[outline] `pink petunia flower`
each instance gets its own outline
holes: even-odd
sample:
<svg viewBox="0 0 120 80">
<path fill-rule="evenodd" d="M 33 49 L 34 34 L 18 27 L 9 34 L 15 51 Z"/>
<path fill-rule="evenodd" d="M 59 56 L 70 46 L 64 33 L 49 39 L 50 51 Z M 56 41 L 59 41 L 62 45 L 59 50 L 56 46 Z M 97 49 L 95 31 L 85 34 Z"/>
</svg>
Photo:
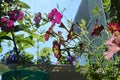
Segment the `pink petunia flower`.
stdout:
<svg viewBox="0 0 120 80">
<path fill-rule="evenodd" d="M 0 22 L 0 26 L 2 30 L 3 31 L 8 32 L 12 30 L 13 30 L 14 26 L 14 21 L 12 21 L 7 18 L 1 18 Z"/>
<path fill-rule="evenodd" d="M 48 15 L 48 17 L 52 23 L 55 23 L 60 24 L 61 22 L 61 20 L 63 16 L 60 12 L 59 13 L 55 7 L 53 10 L 52 8 L 52 10 Z"/>
<path fill-rule="evenodd" d="M 17 21 L 18 20 L 22 20 L 24 15 L 23 11 L 21 11 L 16 9 L 14 10 L 9 12 L 8 15 L 10 18 L 10 20 Z"/>
<path fill-rule="evenodd" d="M 104 56 L 106 60 L 110 60 L 112 56 L 120 50 L 119 43 L 120 45 L 120 41 L 118 41 L 118 36 L 115 35 L 119 33 L 118 32 L 117 30 L 116 32 L 114 32 L 112 36 L 106 41 L 106 45 L 108 46 L 108 49 L 105 53 L 104 51 Z"/>
</svg>

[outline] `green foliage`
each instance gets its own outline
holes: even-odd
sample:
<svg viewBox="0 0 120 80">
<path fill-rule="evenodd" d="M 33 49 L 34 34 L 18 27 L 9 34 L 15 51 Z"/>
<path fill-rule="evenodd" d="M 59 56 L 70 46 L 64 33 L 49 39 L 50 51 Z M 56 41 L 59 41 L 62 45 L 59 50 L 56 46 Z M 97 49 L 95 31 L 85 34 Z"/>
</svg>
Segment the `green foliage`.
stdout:
<svg viewBox="0 0 120 80">
<path fill-rule="evenodd" d="M 86 21 L 83 19 L 81 19 L 81 25 L 83 28 L 86 24 Z"/>
<path fill-rule="evenodd" d="M 0 39 L 11 40 L 12 40 L 11 37 L 7 36 L 3 36 L 1 37 L 0 38 Z"/>
<path fill-rule="evenodd" d="M 96 7 L 91 11 L 95 14 L 98 14 L 99 12 L 99 6 L 97 4 Z"/>
<path fill-rule="evenodd" d="M 47 47 L 46 47 L 41 50 L 40 51 L 38 54 L 38 56 L 50 56 L 48 55 L 52 52 L 51 48 Z"/>
<path fill-rule="evenodd" d="M 17 57 L 18 60 L 18 57 L 21 57 L 21 53 L 21 52 L 26 50 L 26 49 L 34 47 L 35 49 L 36 47 L 36 44 L 38 43 L 45 42 L 44 39 L 44 31 L 42 31 L 40 30 L 40 26 L 43 26 L 49 22 L 48 17 L 47 19 L 47 14 L 46 14 L 44 19 L 43 17 L 40 19 L 44 21 L 42 21 L 36 25 L 36 24 L 33 20 L 35 16 L 36 15 L 31 15 L 31 12 L 29 12 L 30 6 L 22 1 L 18 0 L 9 1 L 5 0 L 1 0 L 3 1 L 0 1 L 0 19 L 1 17 L 5 17 L 9 18 L 11 16 L 8 16 L 8 11 L 9 13 L 12 9 L 12 11 L 16 9 L 21 10 L 19 11 L 23 11 L 24 15 L 22 20 L 16 20 L 14 23 L 14 28 L 13 30 L 9 32 L 5 32 L 1 30 L 0 33 L 0 53 L 2 53 L 3 48 L 2 43 L 7 43 L 8 47 L 11 48 L 13 47 L 14 50 L 18 56 Z M 34 56 L 27 54 L 26 54 L 22 55 L 22 57 L 29 59 L 28 60 L 28 61 L 32 59 L 33 59 Z M 45 48 L 44 50 L 42 48 L 41 53 L 42 51 L 42 49 L 44 53 L 42 54 L 46 54 L 46 56 L 48 55 L 49 57 L 49 54 L 44 52 L 46 50 L 48 50 L 48 52 L 52 52 L 49 48 Z M 39 46 L 41 45 L 37 45 L 38 46 Z"/>
<path fill-rule="evenodd" d="M 20 0 L 19 5 L 22 9 L 23 8 L 29 9 L 30 8 L 29 5 L 21 1 Z"/>
<path fill-rule="evenodd" d="M 107 13 L 110 9 L 111 0 L 103 0 L 103 3 L 104 9 Z"/>
</svg>

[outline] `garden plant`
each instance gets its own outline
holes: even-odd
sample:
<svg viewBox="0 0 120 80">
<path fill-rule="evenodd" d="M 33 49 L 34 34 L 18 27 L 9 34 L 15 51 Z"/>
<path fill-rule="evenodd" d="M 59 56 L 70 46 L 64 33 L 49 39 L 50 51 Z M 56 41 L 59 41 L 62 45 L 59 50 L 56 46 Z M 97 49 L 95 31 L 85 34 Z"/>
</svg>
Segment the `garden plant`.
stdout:
<svg viewBox="0 0 120 80">
<path fill-rule="evenodd" d="M 66 26 L 62 19 L 64 16 L 59 8 L 52 8 L 50 12 L 45 14 L 41 14 L 41 12 L 37 12 L 36 14 L 32 15 L 31 15 L 29 11 L 30 7 L 25 3 L 19 0 L 2 0 L 4 1 L 0 1 L 0 29 L 1 27 L 0 35 L 0 39 L 1 43 L 0 48 L 1 53 L 3 48 L 2 44 L 3 42 L 7 42 L 8 43 L 8 47 L 13 50 L 13 53 L 8 53 L 11 54 L 15 54 L 16 58 L 16 63 L 21 66 L 22 62 L 20 59 L 20 54 L 26 50 L 28 48 L 34 47 L 36 48 L 37 58 L 37 64 L 41 62 L 42 65 L 42 60 L 43 60 L 48 64 L 50 64 L 49 59 L 50 53 L 54 52 L 53 53 L 55 57 L 56 57 L 59 62 L 59 64 L 71 64 L 71 65 L 76 67 L 77 71 L 80 71 L 80 66 L 79 59 L 83 54 L 86 59 L 86 63 L 87 62 L 84 67 L 86 69 L 84 73 L 83 73 L 88 80 L 120 80 L 120 58 L 119 54 L 120 46 L 120 13 L 119 6 L 120 0 L 103 0 L 103 8 L 106 14 L 106 16 L 109 15 L 106 19 L 106 25 L 103 25 L 99 24 L 99 20 L 100 14 L 101 9 L 97 6 L 93 10 L 93 12 L 95 16 L 99 16 L 96 20 L 92 31 L 88 31 L 88 27 L 90 27 L 87 23 L 85 19 L 81 19 L 81 21 L 76 23 L 69 20 L 67 20 L 68 24 Z M 51 48 L 46 47 L 41 50 L 39 50 L 39 43 L 42 42 L 49 41 L 52 37 L 53 41 L 53 47 Z M 49 23 L 50 27 L 46 30 L 41 30 L 39 29 Z M 79 32 L 74 31 L 75 27 L 79 28 Z M 58 31 L 57 32 L 54 28 L 56 27 Z M 63 29 L 62 31 L 59 29 Z"/>
</svg>

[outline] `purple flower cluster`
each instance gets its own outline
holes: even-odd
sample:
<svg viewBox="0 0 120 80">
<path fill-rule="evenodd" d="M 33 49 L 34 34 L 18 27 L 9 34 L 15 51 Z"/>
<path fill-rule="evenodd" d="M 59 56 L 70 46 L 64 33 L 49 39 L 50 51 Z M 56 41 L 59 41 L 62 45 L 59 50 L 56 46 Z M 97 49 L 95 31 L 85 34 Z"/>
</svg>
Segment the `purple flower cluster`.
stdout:
<svg viewBox="0 0 120 80">
<path fill-rule="evenodd" d="M 8 12 L 8 14 L 9 18 L 3 17 L 0 19 L 0 26 L 2 31 L 9 32 L 13 30 L 14 28 L 14 22 L 18 20 L 22 20 L 23 19 L 24 13 L 22 11 L 15 9 L 15 10 Z"/>
<path fill-rule="evenodd" d="M 77 61 L 77 57 L 73 56 L 68 56 L 66 61 L 73 65 L 75 65 L 76 61 Z"/>
<path fill-rule="evenodd" d="M 17 55 L 15 54 L 11 54 L 6 60 L 5 64 L 6 62 L 6 64 L 17 63 Z"/>
<path fill-rule="evenodd" d="M 0 26 L 2 31 L 8 32 L 12 30 L 13 30 L 14 25 L 14 21 L 10 20 L 7 18 L 1 18 L 0 22 Z"/>
<path fill-rule="evenodd" d="M 34 22 L 36 23 L 40 23 L 41 17 L 41 13 L 39 11 L 34 18 Z"/>
<path fill-rule="evenodd" d="M 17 10 L 16 9 L 14 10 L 9 12 L 8 15 L 10 18 L 10 20 L 14 21 L 21 20 L 22 20 L 24 15 L 23 11 Z"/>
</svg>

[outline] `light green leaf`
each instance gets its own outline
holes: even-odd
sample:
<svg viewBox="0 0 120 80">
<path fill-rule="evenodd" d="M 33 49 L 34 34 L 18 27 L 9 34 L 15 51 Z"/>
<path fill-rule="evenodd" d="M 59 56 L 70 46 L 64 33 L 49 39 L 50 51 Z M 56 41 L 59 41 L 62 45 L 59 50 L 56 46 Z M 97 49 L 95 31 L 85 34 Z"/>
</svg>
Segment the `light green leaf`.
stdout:
<svg viewBox="0 0 120 80">
<path fill-rule="evenodd" d="M 43 48 L 39 53 L 38 56 L 48 56 L 52 51 L 52 49 L 48 47 Z"/>
<path fill-rule="evenodd" d="M 34 46 L 34 42 L 33 41 L 25 40 L 20 40 L 20 42 L 28 45 L 29 44 L 32 46 Z"/>
<path fill-rule="evenodd" d="M 84 25 L 86 25 L 86 23 L 85 19 L 81 19 L 81 23 Z"/>
<path fill-rule="evenodd" d="M 21 1 L 20 0 L 19 5 L 23 8 L 29 9 L 30 8 L 29 5 L 28 5 L 25 3 Z"/>
<path fill-rule="evenodd" d="M 42 36 L 39 36 L 38 40 L 41 42 L 45 42 L 43 34 Z"/>
<path fill-rule="evenodd" d="M 85 19 L 81 19 L 81 24 L 80 25 L 83 29 L 86 25 L 86 23 Z"/>
<path fill-rule="evenodd" d="M 25 80 L 29 78 L 30 77 L 26 76 L 21 79 L 24 80 Z"/>
<path fill-rule="evenodd" d="M 95 14 L 99 13 L 99 6 L 97 4 L 96 7 L 92 10 L 93 14 Z"/>
<path fill-rule="evenodd" d="M 23 20 L 18 20 L 16 21 L 20 24 L 23 24 Z"/>
<path fill-rule="evenodd" d="M 32 37 L 35 38 L 41 42 L 44 42 L 44 35 L 32 34 Z"/>
<path fill-rule="evenodd" d="M 32 38 L 38 38 L 39 36 L 39 35 L 35 33 L 31 35 L 34 37 Z"/>
<path fill-rule="evenodd" d="M 112 0 L 103 0 L 103 5 L 106 6 L 110 5 L 111 1 Z"/>
<path fill-rule="evenodd" d="M 0 37 L 3 36 L 4 36 L 8 33 L 4 32 L 0 32 Z"/>
</svg>

